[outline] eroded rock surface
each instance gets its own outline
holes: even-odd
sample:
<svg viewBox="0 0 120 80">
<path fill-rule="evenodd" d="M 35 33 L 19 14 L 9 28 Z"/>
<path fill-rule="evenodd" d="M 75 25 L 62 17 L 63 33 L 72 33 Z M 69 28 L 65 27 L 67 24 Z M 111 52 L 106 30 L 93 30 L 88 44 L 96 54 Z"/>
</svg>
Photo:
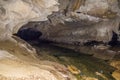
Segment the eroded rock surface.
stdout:
<svg viewBox="0 0 120 80">
<path fill-rule="evenodd" d="M 30 21 L 43 21 L 47 20 L 47 16 L 53 13 L 51 12 L 54 11 L 58 11 L 58 2 L 55 0 L 48 0 L 50 1 L 44 0 L 16 0 L 18 1 L 14 0 L 1 0 L 0 3 L 0 39 L 4 39 L 10 37 L 12 34 L 17 32 L 20 27 L 24 24 L 25 24 Z"/>
<path fill-rule="evenodd" d="M 15 37 L 12 37 L 13 34 L 17 33 L 20 28 L 25 24 L 27 24 L 27 26 L 22 28 L 26 28 L 30 27 L 39 30 L 42 34 L 41 38 L 43 39 L 61 43 L 66 43 L 78 45 L 89 41 L 97 41 L 108 42 L 112 39 L 113 33 L 113 32 L 117 34 L 119 39 L 120 37 L 120 1 L 118 0 L 64 0 L 12 0 L 0 0 L 0 72 L 0 79 L 7 80 L 13 79 L 16 80 L 34 80 L 32 79 L 39 80 L 76 80 L 76 78 L 67 71 L 66 68 L 59 64 L 48 62 L 40 61 L 39 60 L 35 51 L 31 46 Z M 56 66 L 61 68 L 58 69 L 57 70 L 55 64 Z M 32 21 L 32 23 L 28 24 L 27 23 L 29 22 Z M 34 22 L 37 21 L 39 22 Z"/>
<path fill-rule="evenodd" d="M 69 80 L 67 79 L 72 80 L 76 80 L 76 79 L 68 70 L 65 66 L 58 63 L 42 60 L 39 59 L 37 54 L 36 54 L 34 50 L 30 45 L 18 38 L 14 38 L 19 42 L 15 42 L 17 43 L 7 40 L 8 41 L 4 41 L 0 42 L 0 80 Z"/>
<path fill-rule="evenodd" d="M 37 22 L 32 22 L 26 25 L 24 25 L 24 29 L 26 27 L 31 27 L 36 29 L 43 33 L 42 37 L 40 38 L 56 42 L 68 43 L 72 44 L 77 43 L 84 43 L 90 41 L 100 41 L 107 42 L 111 41 L 114 32 L 115 33 L 118 35 L 119 38 L 120 30 L 119 31 L 120 24 L 119 26 L 120 20 L 120 15 L 119 2 L 116 0 L 106 0 L 108 1 L 102 0 L 96 0 L 98 1 L 92 0 L 74 0 L 68 1 L 70 0 L 62 1 L 64 0 L 59 0 L 60 5 L 59 6 L 59 11 L 52 14 L 53 15 L 48 16 L 48 20 L 47 21 Z"/>
<path fill-rule="evenodd" d="M 12 34 L 16 33 L 20 27 L 30 21 L 43 21 L 47 20 L 47 16 L 51 14 L 52 14 L 53 11 L 58 11 L 58 1 L 56 0 L 16 0 L 0 0 L 0 80 L 69 80 L 76 80 L 76 78 L 71 74 L 67 71 L 66 67 L 57 63 L 55 63 L 47 61 L 40 61 L 37 57 L 36 51 L 27 43 L 16 37 L 12 36 Z M 62 71 L 62 70 L 66 72 L 64 74 Z M 56 69 L 56 67 L 59 67 L 59 69 Z"/>
</svg>

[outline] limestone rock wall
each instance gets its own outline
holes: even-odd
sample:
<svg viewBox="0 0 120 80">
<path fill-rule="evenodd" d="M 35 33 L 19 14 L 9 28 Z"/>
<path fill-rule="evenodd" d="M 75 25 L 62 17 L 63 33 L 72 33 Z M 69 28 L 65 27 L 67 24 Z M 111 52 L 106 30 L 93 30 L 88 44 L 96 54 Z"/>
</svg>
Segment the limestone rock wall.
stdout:
<svg viewBox="0 0 120 80">
<path fill-rule="evenodd" d="M 54 11 L 58 11 L 58 2 L 55 0 L 48 0 L 50 1 L 46 0 L 0 0 L 0 39 L 5 39 L 7 37 L 12 35 L 12 34 L 17 32 L 20 27 L 24 24 L 25 24 L 30 21 L 43 21 L 47 20 L 47 16 L 53 13 L 51 12 Z"/>
<path fill-rule="evenodd" d="M 64 13 L 63 11 L 63 15 L 65 14 L 65 17 L 61 19 L 64 20 L 65 23 L 63 24 L 58 24 L 54 26 L 54 28 L 49 27 L 49 29 L 55 29 L 55 31 L 53 30 L 48 31 L 48 32 L 49 33 L 45 32 L 50 35 L 46 37 L 50 39 L 51 40 L 61 42 L 67 42 L 71 43 L 92 41 L 93 40 L 98 41 L 109 42 L 111 39 L 113 35 L 113 31 L 114 32 L 117 34 L 119 34 L 119 29 L 120 17 L 120 13 L 119 4 L 117 0 L 75 0 L 71 0 L 71 1 L 66 9 L 66 12 Z M 54 21 L 53 18 L 50 17 L 51 22 Z M 43 24 L 42 22 L 41 24 Z"/>
<path fill-rule="evenodd" d="M 73 42 L 84 42 L 94 40 L 107 42 L 111 40 L 113 34 L 112 33 L 114 32 L 118 34 L 119 34 L 119 29 L 120 17 L 119 0 L 73 0 L 64 0 L 66 1 L 60 0 L 48 0 L 50 1 L 44 0 L 6 0 L 8 1 L 1 0 L 0 3 L 0 37 L 1 35 L 0 39 L 5 39 L 9 37 L 18 31 L 22 25 L 26 24 L 31 21 L 39 21 L 38 23 L 36 22 L 34 23 L 38 25 L 37 26 L 37 30 L 41 31 L 43 34 L 42 38 L 45 39 L 51 40 L 51 41 L 75 43 Z M 33 28 L 36 27 L 36 26 L 32 25 Z"/>
<path fill-rule="evenodd" d="M 59 0 L 59 10 L 58 12 L 54 12 L 53 14 L 48 16 L 48 20 L 47 21 L 37 22 L 32 22 L 28 24 L 23 26 L 23 28 L 25 28 L 30 27 L 35 29 L 38 30 L 44 34 L 40 37 L 40 38 L 56 42 L 70 43 L 71 44 L 82 43 L 90 41 L 97 41 L 108 42 L 112 39 L 113 33 L 114 32 L 119 36 L 120 32 L 119 28 L 120 20 L 120 14 L 119 1 L 117 0 L 68 0 L 62 1 L 64 0 Z"/>
<path fill-rule="evenodd" d="M 0 0 L 0 79 L 7 80 L 12 80 L 10 79 L 19 80 L 34 80 L 40 79 L 43 80 L 76 80 L 76 79 L 73 75 L 68 72 L 65 67 L 58 64 L 57 67 L 60 67 L 56 70 L 56 63 L 46 62 L 39 61 L 36 55 L 35 51 L 31 46 L 26 43 L 22 42 L 16 37 L 12 36 L 12 34 L 17 33 L 18 30 L 25 24 L 27 24 L 27 25 L 22 28 L 29 28 L 31 27 L 38 30 L 42 32 L 42 36 L 40 38 L 57 42 L 69 43 L 73 44 L 90 41 L 92 40 L 101 41 L 107 42 L 111 40 L 112 36 L 112 31 L 119 35 L 120 29 L 119 31 L 120 15 L 120 8 L 119 10 L 120 1 L 118 0 Z M 32 21 L 32 23 L 28 24 L 26 23 Z M 19 75 L 15 74 L 18 73 Z M 12 41 L 10 40 L 13 39 Z M 17 68 L 16 70 L 14 69 Z"/>
<path fill-rule="evenodd" d="M 65 66 L 55 62 L 47 61 L 39 59 L 38 55 L 36 54 L 34 49 L 27 43 L 19 38 L 15 37 L 13 38 L 17 41 L 15 42 L 14 42 L 10 40 L 0 41 L 0 80 L 69 80 L 67 79 L 72 80 L 77 80 L 76 77 L 71 74 Z"/>
<path fill-rule="evenodd" d="M 70 73 L 68 71 L 65 66 L 55 63 L 47 61 L 40 61 L 37 57 L 35 49 L 32 48 L 29 44 L 14 36 L 11 35 L 15 33 L 16 33 L 20 27 L 22 27 L 23 24 L 25 24 L 30 21 L 43 21 L 47 20 L 47 16 L 51 14 L 52 14 L 53 11 L 58 11 L 58 4 L 57 0 L 0 0 L 0 80 L 69 80 L 76 80 L 76 78 Z M 63 71 L 62 73 L 61 70 L 65 70 L 65 75 Z M 56 67 L 59 67 L 59 69 L 56 69 Z"/>
</svg>

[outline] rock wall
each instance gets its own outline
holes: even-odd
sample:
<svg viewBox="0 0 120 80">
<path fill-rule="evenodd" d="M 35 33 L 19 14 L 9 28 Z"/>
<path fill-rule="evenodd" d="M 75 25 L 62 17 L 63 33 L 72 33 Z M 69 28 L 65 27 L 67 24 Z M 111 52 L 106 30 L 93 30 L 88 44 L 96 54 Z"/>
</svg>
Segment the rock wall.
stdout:
<svg viewBox="0 0 120 80">
<path fill-rule="evenodd" d="M 48 16 L 48 20 L 47 21 L 37 22 L 32 22 L 26 25 L 24 25 L 24 29 L 26 27 L 30 27 L 40 31 L 43 35 L 42 34 L 41 38 L 44 39 L 56 42 L 68 43 L 72 44 L 77 43 L 84 43 L 90 41 L 98 41 L 107 42 L 111 41 L 114 31 L 119 37 L 119 30 L 120 16 L 119 1 L 117 0 L 96 0 L 98 1 L 92 0 L 74 0 L 68 1 L 70 0 L 62 1 L 64 0 L 59 0 L 60 5 L 59 6 L 59 10 L 58 12 L 54 12 L 52 15 Z"/>
<path fill-rule="evenodd" d="M 76 79 L 73 75 L 68 72 L 65 66 L 55 63 L 47 61 L 40 61 L 37 57 L 36 51 L 27 43 L 20 39 L 12 35 L 17 32 L 20 27 L 22 27 L 23 24 L 25 24 L 30 21 L 43 21 L 47 20 L 47 16 L 51 14 L 52 14 L 53 11 L 58 11 L 58 1 L 56 0 L 0 0 L 0 80 L 68 80 L 66 79 L 72 80 L 76 80 Z M 63 73 L 61 73 L 60 69 L 63 70 L 65 70 L 65 74 Z M 59 69 L 56 69 L 56 67 L 59 67 Z"/>
<path fill-rule="evenodd" d="M 68 7 L 66 7 L 66 11 L 64 14 L 64 11 L 62 17 L 63 22 L 59 20 L 58 23 L 61 23 L 59 24 L 53 25 L 52 28 L 50 23 L 49 27 L 50 26 L 48 31 L 47 29 L 45 33 L 49 35 L 44 37 L 54 41 L 62 42 L 66 43 L 67 42 L 71 43 L 82 42 L 95 41 L 93 40 L 98 41 L 109 42 L 111 39 L 113 35 L 113 31 L 114 32 L 118 34 L 119 34 L 118 27 L 119 29 L 120 17 L 120 9 L 119 9 L 117 0 L 107 0 L 109 1 L 101 0 L 96 0 L 98 1 L 92 0 L 72 0 L 69 3 Z M 57 23 L 56 22 L 54 19 L 58 20 L 56 18 L 52 17 L 50 17 L 50 22 L 55 23 L 53 22 Z M 41 31 L 43 30 L 41 29 L 40 29 Z M 42 22 L 41 24 L 43 24 Z M 40 26 L 41 28 L 41 25 Z M 53 30 L 54 29 L 56 30 Z"/>
<path fill-rule="evenodd" d="M 94 41 L 92 40 L 107 42 L 111 40 L 113 33 L 119 34 L 120 12 L 119 5 L 120 1 L 118 0 L 0 0 L 0 79 L 3 80 L 20 80 L 39 80 L 37 79 L 46 80 L 76 80 L 76 78 L 66 70 L 65 66 L 63 66 L 59 64 L 57 66 L 58 68 L 55 67 L 56 63 L 40 61 L 37 57 L 35 50 L 29 45 L 23 41 L 12 35 L 16 33 L 17 33 L 20 28 L 25 24 L 27 24 L 27 26 L 22 27 L 25 28 L 30 28 L 30 27 L 38 30 L 42 32 L 42 36 L 40 38 L 56 42 L 64 43 L 77 44 L 89 41 Z M 31 21 L 33 22 L 28 24 L 27 23 Z"/>
<path fill-rule="evenodd" d="M 28 27 L 32 26 L 34 29 L 34 26 L 38 30 L 43 33 L 43 34 L 42 38 L 45 39 L 58 42 L 62 42 L 66 43 L 67 42 L 72 43 L 81 42 L 94 41 L 92 40 L 107 42 L 111 40 L 113 33 L 114 32 L 118 34 L 119 34 L 120 13 L 119 4 L 119 0 L 106 0 L 108 1 L 102 0 L 96 0 L 98 1 L 92 0 L 70 0 L 72 1 L 66 0 L 67 1 L 59 0 L 49 0 L 51 1 L 43 0 L 10 0 L 6 1 L 2 0 L 0 2 L 0 39 L 5 39 L 9 37 L 13 34 L 18 32 L 18 31 L 22 25 L 26 24 L 31 21 L 33 22 L 34 21 L 38 21 L 38 23 L 36 22 L 34 23 L 37 24 L 37 28 L 33 23 L 33 25 L 29 25 Z"/>
<path fill-rule="evenodd" d="M 0 39 L 4 39 L 7 38 L 12 35 L 12 34 L 17 32 L 20 27 L 24 24 L 28 23 L 30 21 L 43 21 L 47 20 L 47 16 L 53 13 L 51 12 L 54 11 L 58 11 L 58 2 L 55 0 L 48 0 L 50 1 L 44 0 L 1 0 L 0 3 Z"/>
</svg>

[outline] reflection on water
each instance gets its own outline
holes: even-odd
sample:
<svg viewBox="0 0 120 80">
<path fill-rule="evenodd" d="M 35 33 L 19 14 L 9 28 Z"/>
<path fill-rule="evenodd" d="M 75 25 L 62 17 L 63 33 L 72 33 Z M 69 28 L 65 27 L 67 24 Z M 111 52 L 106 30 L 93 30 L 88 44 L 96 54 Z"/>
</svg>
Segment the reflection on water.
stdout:
<svg viewBox="0 0 120 80">
<path fill-rule="evenodd" d="M 33 44 L 31 45 L 37 49 L 37 53 L 39 54 L 39 58 L 42 60 L 47 60 L 61 63 L 65 65 L 65 66 L 70 68 L 72 71 L 72 69 L 77 71 L 77 68 L 80 72 L 78 74 L 74 74 L 77 76 L 78 80 L 88 80 L 84 78 L 87 77 L 92 77 L 96 78 L 96 79 L 92 79 L 92 80 L 96 80 L 98 79 L 101 80 L 115 80 L 112 76 L 112 72 L 116 69 L 114 68 L 111 66 L 110 66 L 108 61 L 103 61 L 105 60 L 98 59 L 89 55 L 81 54 L 72 50 L 64 48 L 63 48 L 49 44 L 50 43 L 42 43 L 44 44 L 36 43 L 38 44 Z"/>
</svg>

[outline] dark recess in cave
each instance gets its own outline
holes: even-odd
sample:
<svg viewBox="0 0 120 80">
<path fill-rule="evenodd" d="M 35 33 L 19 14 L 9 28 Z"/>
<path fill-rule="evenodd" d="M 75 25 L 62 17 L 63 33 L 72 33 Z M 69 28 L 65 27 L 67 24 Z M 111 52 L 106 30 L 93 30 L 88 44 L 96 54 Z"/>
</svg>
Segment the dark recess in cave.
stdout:
<svg viewBox="0 0 120 80">
<path fill-rule="evenodd" d="M 86 46 L 92 46 L 102 44 L 113 46 L 113 47 L 116 46 L 120 47 L 120 41 L 118 41 L 120 35 L 119 35 L 114 32 L 113 31 L 113 35 L 111 41 L 107 42 L 109 43 L 104 43 L 101 41 L 102 42 L 94 41 L 90 41 L 83 44 Z M 120 31 L 120 26 L 119 29 Z"/>
<path fill-rule="evenodd" d="M 20 29 L 16 35 L 22 39 L 26 41 L 38 40 L 39 38 L 42 34 L 41 32 L 33 28 L 24 28 L 26 29 L 22 28 L 24 29 Z"/>
<path fill-rule="evenodd" d="M 119 38 L 117 34 L 114 32 L 113 31 L 113 35 L 111 40 L 108 44 L 112 46 L 120 46 L 120 41 L 118 41 L 118 37 Z"/>
<path fill-rule="evenodd" d="M 52 43 L 52 41 L 50 41 L 40 38 L 42 36 L 42 32 L 39 31 L 34 28 L 25 28 L 23 27 L 17 32 L 18 33 L 13 35 L 17 36 L 26 41 L 29 43 L 31 41 L 36 41 L 42 44 L 43 42 L 45 44 Z"/>
<path fill-rule="evenodd" d="M 86 46 L 92 46 L 101 44 L 105 44 L 101 41 L 102 42 L 94 41 L 90 41 L 83 44 Z"/>
</svg>

